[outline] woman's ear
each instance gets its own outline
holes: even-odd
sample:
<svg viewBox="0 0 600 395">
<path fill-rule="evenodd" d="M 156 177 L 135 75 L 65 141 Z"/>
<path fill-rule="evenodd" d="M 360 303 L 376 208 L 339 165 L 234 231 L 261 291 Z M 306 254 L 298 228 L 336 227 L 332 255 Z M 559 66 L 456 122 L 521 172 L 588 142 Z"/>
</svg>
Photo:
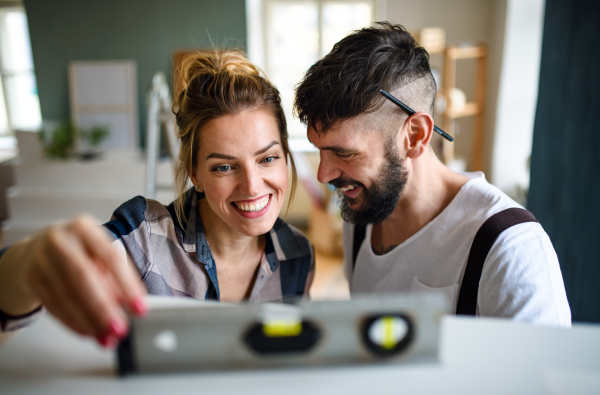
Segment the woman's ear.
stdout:
<svg viewBox="0 0 600 395">
<path fill-rule="evenodd" d="M 194 187 L 197 192 L 203 192 L 203 189 L 196 175 L 196 169 L 192 168 L 189 175 L 190 180 L 192 183 Z"/>
<path fill-rule="evenodd" d="M 418 112 L 408 118 L 406 122 L 407 126 L 407 157 L 414 159 L 422 155 L 425 150 L 429 145 L 432 137 L 434 124 L 432 117 L 427 112 Z"/>
</svg>

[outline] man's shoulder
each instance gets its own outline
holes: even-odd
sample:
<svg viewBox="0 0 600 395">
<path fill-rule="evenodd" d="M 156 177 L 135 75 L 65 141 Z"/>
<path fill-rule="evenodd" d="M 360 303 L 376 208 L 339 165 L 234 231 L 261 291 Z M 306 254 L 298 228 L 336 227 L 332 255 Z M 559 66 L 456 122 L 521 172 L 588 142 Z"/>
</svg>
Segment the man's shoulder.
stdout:
<svg viewBox="0 0 600 395">
<path fill-rule="evenodd" d="M 462 187 L 453 200 L 434 221 L 438 223 L 445 231 L 449 228 L 457 230 L 461 229 L 467 234 L 474 236 L 475 232 L 491 217 L 500 212 L 510 208 L 524 208 L 521 205 L 498 188 L 487 181 L 481 172 L 474 173 L 463 173 L 470 178 Z M 439 226 L 433 226 L 434 229 Z"/>
<path fill-rule="evenodd" d="M 482 210 L 489 213 L 488 217 L 499 211 L 509 208 L 517 207 L 518 208 L 523 208 L 522 206 L 497 187 L 489 183 L 481 172 L 465 173 L 470 179 L 465 183 L 456 197 L 457 203 L 461 206 L 470 210 Z"/>
</svg>

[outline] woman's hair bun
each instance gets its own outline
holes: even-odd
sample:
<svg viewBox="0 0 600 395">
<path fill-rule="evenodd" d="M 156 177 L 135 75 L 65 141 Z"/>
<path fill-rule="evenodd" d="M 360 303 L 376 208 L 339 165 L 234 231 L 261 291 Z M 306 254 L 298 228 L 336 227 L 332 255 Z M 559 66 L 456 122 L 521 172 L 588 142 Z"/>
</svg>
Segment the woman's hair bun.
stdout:
<svg viewBox="0 0 600 395">
<path fill-rule="evenodd" d="M 192 53 L 185 57 L 179 70 L 179 76 L 184 92 L 195 78 L 200 78 L 206 80 L 215 80 L 218 76 L 225 77 L 229 79 L 236 79 L 236 77 L 249 76 L 260 76 L 261 70 L 246 59 L 242 51 L 235 49 L 229 49 L 225 50 L 219 50 L 205 51 Z"/>
</svg>

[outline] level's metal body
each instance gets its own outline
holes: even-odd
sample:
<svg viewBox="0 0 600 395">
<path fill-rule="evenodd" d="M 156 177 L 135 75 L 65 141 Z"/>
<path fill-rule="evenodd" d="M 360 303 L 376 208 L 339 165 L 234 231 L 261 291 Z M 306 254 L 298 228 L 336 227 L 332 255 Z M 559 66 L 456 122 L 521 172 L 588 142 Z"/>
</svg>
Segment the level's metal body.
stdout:
<svg viewBox="0 0 600 395">
<path fill-rule="evenodd" d="M 133 318 L 130 337 L 120 344 L 118 351 L 120 374 L 249 368 L 297 366 L 315 366 L 375 362 L 436 361 L 438 356 L 440 318 L 446 311 L 446 301 L 436 295 L 424 295 L 416 297 L 401 296 L 354 299 L 348 302 L 303 302 L 296 305 L 278 304 L 246 305 L 233 306 L 213 304 L 175 308 L 155 308 L 144 318 Z"/>
</svg>

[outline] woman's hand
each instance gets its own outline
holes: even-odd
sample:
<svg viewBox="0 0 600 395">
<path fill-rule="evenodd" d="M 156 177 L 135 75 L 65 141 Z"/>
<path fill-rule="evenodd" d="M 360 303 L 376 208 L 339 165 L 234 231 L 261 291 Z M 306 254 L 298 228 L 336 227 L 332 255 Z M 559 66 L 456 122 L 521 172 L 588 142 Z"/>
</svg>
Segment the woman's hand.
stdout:
<svg viewBox="0 0 600 395">
<path fill-rule="evenodd" d="M 15 244 L 0 259 L 0 310 L 11 315 L 21 315 L 33 310 L 41 304 L 67 326 L 80 334 L 94 336 L 104 347 L 112 347 L 129 332 L 126 310 L 137 315 L 144 315 L 147 309 L 144 298 L 145 289 L 137 274 L 127 262 L 124 250 L 119 251 L 105 232 L 86 216 L 80 216 L 71 222 L 47 228 L 32 238 Z"/>
</svg>

